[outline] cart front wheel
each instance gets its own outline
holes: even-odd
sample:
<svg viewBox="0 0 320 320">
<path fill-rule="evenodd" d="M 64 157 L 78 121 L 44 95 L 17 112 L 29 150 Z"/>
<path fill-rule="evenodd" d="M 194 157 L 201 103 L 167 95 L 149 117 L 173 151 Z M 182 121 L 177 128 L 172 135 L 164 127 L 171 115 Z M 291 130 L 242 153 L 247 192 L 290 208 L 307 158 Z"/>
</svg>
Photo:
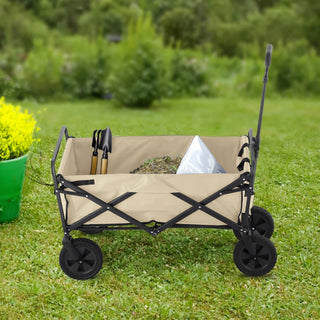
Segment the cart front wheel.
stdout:
<svg viewBox="0 0 320 320">
<path fill-rule="evenodd" d="M 101 250 L 99 246 L 93 241 L 88 239 L 82 238 L 77 238 L 72 240 L 72 244 L 74 248 L 79 252 L 79 256 L 76 260 L 74 257 L 66 247 L 63 247 L 60 253 L 59 261 L 61 268 L 65 274 L 72 278 L 79 280 L 84 280 L 89 279 L 93 277 L 98 273 L 102 266 L 103 260 L 103 255 Z"/>
<path fill-rule="evenodd" d="M 267 238 L 258 235 L 251 237 L 244 237 L 236 244 L 233 255 L 235 264 L 240 271 L 249 276 L 261 276 L 266 274 L 272 270 L 276 263 L 277 259 L 277 254 L 276 249 L 272 242 Z"/>
<path fill-rule="evenodd" d="M 258 231 L 260 235 L 270 239 L 272 237 L 274 229 L 274 222 L 272 217 L 270 213 L 265 209 L 257 206 L 253 206 L 251 209 L 250 222 L 250 227 L 253 232 L 254 230 Z M 241 235 L 239 231 L 234 230 L 234 233 L 236 237 L 240 240 L 241 239 Z"/>
</svg>

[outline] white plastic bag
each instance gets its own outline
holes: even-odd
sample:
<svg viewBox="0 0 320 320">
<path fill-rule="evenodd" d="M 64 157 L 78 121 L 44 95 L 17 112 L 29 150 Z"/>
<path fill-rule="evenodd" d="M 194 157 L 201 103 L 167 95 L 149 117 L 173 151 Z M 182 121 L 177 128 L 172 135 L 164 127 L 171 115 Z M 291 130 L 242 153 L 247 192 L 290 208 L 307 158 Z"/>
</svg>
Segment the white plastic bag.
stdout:
<svg viewBox="0 0 320 320">
<path fill-rule="evenodd" d="M 199 136 L 195 136 L 186 153 L 182 159 L 179 167 L 176 174 L 189 174 L 210 173 L 227 173 L 220 165 L 214 157 L 210 151 L 204 143 Z"/>
</svg>

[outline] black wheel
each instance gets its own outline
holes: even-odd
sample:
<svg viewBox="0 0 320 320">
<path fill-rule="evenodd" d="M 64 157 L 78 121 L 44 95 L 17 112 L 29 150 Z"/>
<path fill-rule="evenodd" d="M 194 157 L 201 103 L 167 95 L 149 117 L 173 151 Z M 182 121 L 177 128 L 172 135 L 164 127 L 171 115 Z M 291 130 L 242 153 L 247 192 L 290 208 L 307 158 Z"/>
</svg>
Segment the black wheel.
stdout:
<svg viewBox="0 0 320 320">
<path fill-rule="evenodd" d="M 260 235 L 270 239 L 272 237 L 274 229 L 274 222 L 272 217 L 270 213 L 265 209 L 257 206 L 253 206 L 251 209 L 251 215 L 249 216 L 250 222 L 250 227 L 252 231 L 258 231 Z M 241 239 L 241 235 L 239 231 L 234 230 L 234 233 L 236 237 L 240 240 Z"/>
<path fill-rule="evenodd" d="M 266 274 L 272 270 L 276 263 L 277 259 L 277 253 L 274 245 L 269 239 L 262 236 L 255 236 L 251 237 L 244 237 L 236 244 L 233 255 L 235 264 L 240 271 L 249 276 L 261 276 Z"/>
<path fill-rule="evenodd" d="M 82 238 L 77 238 L 72 240 L 72 244 L 79 253 L 79 258 L 75 259 L 67 248 L 63 247 L 60 253 L 59 261 L 61 268 L 65 274 L 72 278 L 79 280 L 85 280 L 94 277 L 98 273 L 102 266 L 103 260 L 103 255 L 101 250 L 99 246 L 93 241 L 88 239 Z"/>
</svg>

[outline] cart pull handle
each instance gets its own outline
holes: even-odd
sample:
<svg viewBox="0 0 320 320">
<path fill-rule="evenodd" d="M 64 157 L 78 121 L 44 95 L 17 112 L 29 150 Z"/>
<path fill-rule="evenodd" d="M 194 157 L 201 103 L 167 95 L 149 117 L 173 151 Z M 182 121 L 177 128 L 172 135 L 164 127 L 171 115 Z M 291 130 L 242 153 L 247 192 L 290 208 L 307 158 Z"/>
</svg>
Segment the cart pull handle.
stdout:
<svg viewBox="0 0 320 320">
<path fill-rule="evenodd" d="M 271 62 L 271 59 L 273 47 L 271 44 L 268 44 L 266 49 L 265 64 L 265 74 L 263 80 L 263 87 L 261 101 L 257 130 L 255 141 L 255 147 L 257 152 L 259 150 L 260 140 L 260 136 L 262 119 L 264 106 L 265 94 L 266 90 L 266 86 L 268 79 L 268 73 Z"/>
<path fill-rule="evenodd" d="M 269 67 L 271 63 L 271 59 L 273 47 L 272 44 L 268 44 L 266 50 L 265 65 L 267 67 Z"/>
<path fill-rule="evenodd" d="M 252 177 L 251 183 L 252 189 L 254 185 L 255 175 L 257 165 L 257 161 L 259 152 L 261 127 L 263 114 L 265 95 L 267 82 L 268 80 L 268 74 L 269 68 L 271 64 L 271 59 L 273 47 L 271 44 L 268 44 L 266 49 L 265 64 L 265 72 L 263 80 L 263 87 L 261 101 L 259 116 L 256 136 L 255 139 L 252 135 L 252 129 L 250 129 L 248 134 L 249 140 L 251 153 L 252 167 L 251 171 Z"/>
</svg>

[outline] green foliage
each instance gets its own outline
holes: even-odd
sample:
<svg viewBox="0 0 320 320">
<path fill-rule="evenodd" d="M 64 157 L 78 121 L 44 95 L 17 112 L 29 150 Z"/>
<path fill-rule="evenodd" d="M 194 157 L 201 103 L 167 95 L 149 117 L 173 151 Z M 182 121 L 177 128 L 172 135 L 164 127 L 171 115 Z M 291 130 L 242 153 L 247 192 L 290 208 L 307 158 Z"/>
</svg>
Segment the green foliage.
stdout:
<svg viewBox="0 0 320 320">
<path fill-rule="evenodd" d="M 266 43 L 272 43 L 276 46 L 282 43 L 288 43 L 303 37 L 301 20 L 294 9 L 283 6 L 277 6 L 265 10 L 263 14 L 257 13 L 250 16 L 247 20 L 243 22 L 243 27 L 241 30 L 244 34 L 244 40 L 248 43 L 257 42 L 264 49 Z"/>
<path fill-rule="evenodd" d="M 320 8 L 318 0 L 306 0 L 301 2 L 297 10 L 299 15 L 303 22 L 304 34 L 306 38 L 314 48 L 316 48 L 318 53 L 320 53 L 320 36 L 319 38 L 320 30 Z"/>
<path fill-rule="evenodd" d="M 138 104 L 147 105 L 164 94 L 168 96 L 198 96 L 234 94 L 257 95 L 261 75 L 254 74 L 261 68 L 267 42 L 274 45 L 273 67 L 276 78 L 274 92 L 290 94 L 317 94 L 320 44 L 320 8 L 317 0 L 294 1 L 290 0 L 272 1 L 262 0 L 156 0 L 152 1 L 140 0 L 25 0 L 0 0 L 0 93 L 16 99 L 32 96 L 36 98 L 65 95 L 73 97 L 102 97 L 113 88 L 113 93 L 126 104 Z M 137 30 L 132 27 L 147 12 L 151 15 L 153 27 L 134 35 Z M 115 35 L 124 40 L 117 48 L 119 52 L 111 57 L 109 53 L 116 49 L 108 41 L 110 35 Z M 181 47 L 185 50 L 192 48 L 193 53 L 180 53 Z M 237 74 L 227 68 L 236 64 Z M 126 34 L 135 39 L 130 45 Z M 245 63 L 235 62 L 237 58 L 245 59 Z M 106 78 L 110 76 L 110 85 L 106 87 Z M 33 44 L 42 42 L 42 49 Z M 160 38 L 164 41 L 166 48 L 162 46 Z M 110 60 L 114 68 L 109 68 Z M 300 54 L 302 46 L 305 52 Z M 69 40 L 69 45 L 63 46 Z"/>
<path fill-rule="evenodd" d="M 41 41 L 36 41 L 33 49 L 29 54 L 24 63 L 21 70 L 17 72 L 17 78 L 20 83 L 23 83 L 25 90 L 25 94 L 36 98 L 56 96 L 60 94 L 62 89 L 62 69 L 64 61 L 62 54 L 50 45 L 46 45 Z"/>
<path fill-rule="evenodd" d="M 21 47 L 29 51 L 32 47 L 34 39 L 40 38 L 45 39 L 48 33 L 47 26 L 43 22 L 36 18 L 29 12 L 24 10 L 19 6 L 15 5 L 11 3 L 6 0 L 0 0 L 0 48 L 7 47 Z"/>
<path fill-rule="evenodd" d="M 26 154 L 28 152 L 31 145 L 35 141 L 33 134 L 35 130 L 36 126 L 36 122 L 33 117 L 33 115 L 28 113 L 26 109 L 24 113 L 20 110 L 20 106 L 15 106 L 9 103 L 6 103 L 4 97 L 0 97 L 0 161 L 14 159 Z"/>
<path fill-rule="evenodd" d="M 262 89 L 263 78 L 265 67 L 262 59 L 258 60 L 254 60 L 243 60 L 241 61 L 239 73 L 237 73 L 234 85 L 235 85 L 234 91 L 242 96 L 254 97 L 258 97 L 261 95 Z M 273 84 L 271 80 L 268 84 L 268 92 L 270 92 L 270 88 Z M 273 74 L 274 70 L 273 66 L 269 73 Z"/>
<path fill-rule="evenodd" d="M 106 36 L 109 35 L 121 35 L 125 33 L 127 24 L 131 21 L 136 20 L 139 14 L 139 10 L 134 7 L 125 5 L 120 2 L 116 2 L 109 0 L 103 0 L 101 1 L 93 1 L 91 4 L 91 9 L 87 11 L 80 17 L 79 22 L 79 30 L 82 34 L 90 36 L 91 38 L 95 38 L 98 35 Z"/>
<path fill-rule="evenodd" d="M 136 23 L 129 26 L 128 35 L 119 46 L 116 57 L 117 59 L 113 70 L 113 74 L 110 80 L 112 91 L 117 102 L 123 105 L 133 107 L 150 107 L 154 100 L 160 99 L 163 95 L 164 91 L 165 71 L 162 41 L 156 34 L 150 16 L 145 17 L 141 16 Z"/>
<path fill-rule="evenodd" d="M 218 22 L 212 32 L 212 40 L 214 49 L 221 55 L 234 56 L 242 56 L 247 55 L 255 57 L 256 55 L 256 49 L 253 54 L 249 53 L 252 48 L 257 49 L 258 47 L 260 53 L 264 52 L 267 43 L 272 43 L 275 47 L 284 43 L 289 43 L 303 38 L 302 25 L 302 21 L 299 17 L 294 9 L 285 7 L 274 7 L 266 9 L 262 12 L 255 12 L 251 14 L 245 19 L 240 20 L 237 24 L 232 21 L 222 22 Z"/>
<path fill-rule="evenodd" d="M 176 7 L 171 10 L 166 12 L 162 17 L 160 21 L 160 26 L 162 27 L 164 36 L 164 40 L 167 45 L 172 43 L 175 47 L 179 43 L 182 47 L 187 48 L 193 48 L 199 41 L 199 26 L 197 23 L 196 18 L 192 10 L 184 7 Z"/>
<path fill-rule="evenodd" d="M 81 15 L 87 11 L 90 7 L 90 2 L 86 0 L 58 0 L 53 2 L 53 6 L 51 14 L 53 15 L 54 19 L 50 19 L 51 23 L 56 27 L 66 32 L 71 33 L 76 33 L 78 30 L 78 22 Z"/>
<path fill-rule="evenodd" d="M 23 85 L 18 81 L 7 74 L 0 70 L 0 91 L 2 95 L 7 97 L 10 98 L 17 99 L 21 99 L 25 97 L 25 91 Z"/>
<path fill-rule="evenodd" d="M 63 50 L 65 53 L 62 75 L 63 91 L 73 97 L 77 97 L 81 98 L 88 97 L 103 97 L 107 92 L 106 81 L 109 71 L 110 58 L 107 48 L 107 42 L 103 39 L 99 39 L 96 41 L 90 41 L 82 36 L 64 38 Z"/>
<path fill-rule="evenodd" d="M 318 94 L 320 85 L 320 57 L 316 55 L 314 51 L 310 50 L 306 41 L 299 41 L 301 42 L 292 43 L 286 46 L 279 48 L 275 54 L 274 61 L 274 68 L 276 72 L 276 84 L 279 91 L 284 91 L 289 92 L 292 94 Z"/>
<path fill-rule="evenodd" d="M 173 54 L 170 67 L 170 82 L 171 86 L 170 95 L 173 96 L 206 96 L 210 94 L 208 71 L 208 62 L 206 58 L 202 56 L 197 57 L 194 53 L 180 50 L 176 50 Z"/>
<path fill-rule="evenodd" d="M 269 7 L 270 7 L 274 6 L 277 2 L 277 0 L 255 0 L 256 3 L 260 11 L 262 11 Z"/>
</svg>

